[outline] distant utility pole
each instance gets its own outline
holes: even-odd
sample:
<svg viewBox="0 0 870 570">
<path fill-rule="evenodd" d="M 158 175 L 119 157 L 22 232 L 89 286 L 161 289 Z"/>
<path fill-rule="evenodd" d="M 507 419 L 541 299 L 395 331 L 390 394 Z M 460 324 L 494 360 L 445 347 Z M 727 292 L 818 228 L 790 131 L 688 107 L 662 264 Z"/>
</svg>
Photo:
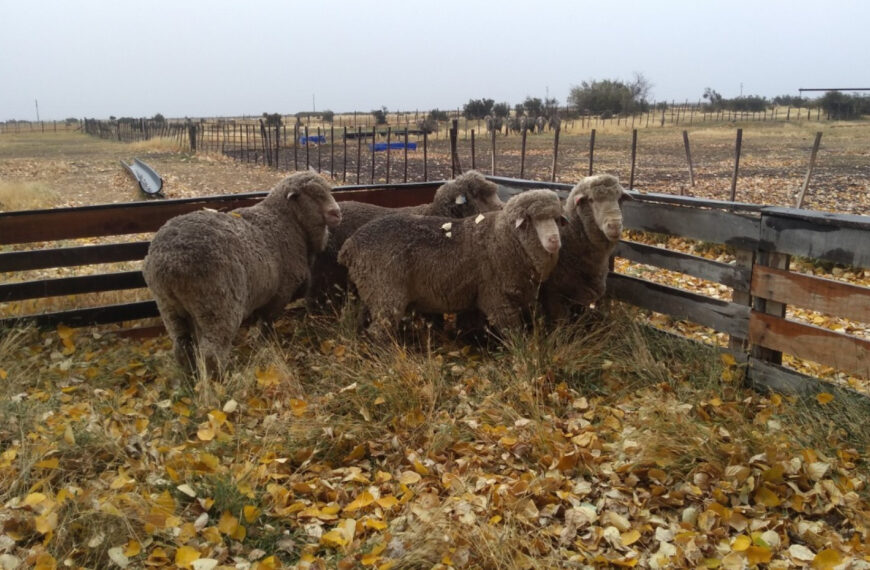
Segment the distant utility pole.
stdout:
<svg viewBox="0 0 870 570">
<path fill-rule="evenodd" d="M 743 84 L 741 81 L 740 86 L 740 97 L 744 96 L 743 95 Z"/>
<path fill-rule="evenodd" d="M 38 99 L 35 99 L 36 115 L 36 121 L 39 122 L 40 120 L 39 114 Z"/>
<path fill-rule="evenodd" d="M 315 112 L 316 112 L 315 95 L 316 94 L 312 94 L 312 111 Z"/>
</svg>

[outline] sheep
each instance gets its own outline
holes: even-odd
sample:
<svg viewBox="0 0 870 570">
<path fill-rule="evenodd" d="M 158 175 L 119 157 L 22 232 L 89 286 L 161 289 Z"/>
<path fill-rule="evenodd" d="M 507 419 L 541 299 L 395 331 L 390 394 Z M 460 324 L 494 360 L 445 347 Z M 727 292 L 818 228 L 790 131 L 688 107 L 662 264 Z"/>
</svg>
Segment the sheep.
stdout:
<svg viewBox="0 0 870 570">
<path fill-rule="evenodd" d="M 546 121 L 544 117 L 539 115 L 535 121 L 535 128 L 537 133 L 542 133 L 544 129 Z"/>
<path fill-rule="evenodd" d="M 322 178 L 310 172 L 301 172 L 281 180 L 259 204 L 226 212 L 202 210 L 172 218 L 156 232 L 143 265 L 144 279 L 155 297 L 160 314 L 173 343 L 175 359 L 188 372 L 193 370 L 197 349 L 203 359 L 208 374 L 221 374 L 225 369 L 232 342 L 243 321 L 250 317 L 259 318 L 267 325 L 279 315 L 287 303 L 302 293 L 309 277 L 311 258 L 325 247 L 329 229 L 341 222 L 341 211 L 331 195 L 331 186 Z"/>
<path fill-rule="evenodd" d="M 609 258 L 621 236 L 622 228 L 622 218 L 621 203 L 627 199 L 634 199 L 623 188 L 615 176 L 604 174 L 584 178 L 571 191 L 564 205 L 565 222 L 560 229 L 562 247 L 557 265 L 541 289 L 541 304 L 545 317 L 552 322 L 564 321 L 574 310 L 587 306 L 600 298 L 604 294 L 609 267 Z"/>
<path fill-rule="evenodd" d="M 338 253 L 347 238 L 366 223 L 376 218 L 402 211 L 406 213 L 457 218 L 462 218 L 485 212 L 501 209 L 503 205 L 497 194 L 498 186 L 487 180 L 478 171 L 468 171 L 438 188 L 431 203 L 405 208 L 390 208 L 352 201 L 341 202 L 343 220 L 331 233 L 326 248 L 316 256 L 312 269 L 312 275 L 306 296 L 307 308 L 312 312 L 323 310 L 331 303 L 335 308 L 342 303 L 348 287 L 347 269 L 337 262 Z"/>
<path fill-rule="evenodd" d="M 548 130 L 552 131 L 555 130 L 557 131 L 561 129 L 561 118 L 555 114 L 550 116 L 548 120 Z"/>
<path fill-rule="evenodd" d="M 459 220 L 441 217 L 427 217 L 403 213 L 380 218 L 365 225 L 346 241 L 339 254 L 339 262 L 345 265 L 372 320 L 369 330 L 376 339 L 392 333 L 407 309 L 436 314 L 480 310 L 493 328 L 502 333 L 522 327 L 524 314 L 533 308 L 541 284 L 555 267 L 561 243 L 557 223 L 561 216 L 561 205 L 556 194 L 549 190 L 531 190 L 512 197 L 502 210 Z"/>
</svg>

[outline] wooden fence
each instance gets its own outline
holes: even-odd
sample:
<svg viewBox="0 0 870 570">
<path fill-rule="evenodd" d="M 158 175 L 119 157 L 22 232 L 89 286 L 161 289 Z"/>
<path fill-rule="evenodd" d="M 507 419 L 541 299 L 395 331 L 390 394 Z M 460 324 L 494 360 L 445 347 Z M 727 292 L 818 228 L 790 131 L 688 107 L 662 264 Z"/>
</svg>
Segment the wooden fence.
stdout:
<svg viewBox="0 0 870 570">
<path fill-rule="evenodd" d="M 870 324 L 870 288 L 788 271 L 792 255 L 870 269 L 870 217 L 833 214 L 691 198 L 662 194 L 636 194 L 637 200 L 624 205 L 626 229 L 682 237 L 731 247 L 736 261 L 725 263 L 645 243 L 621 241 L 615 255 L 626 260 L 699 278 L 729 288 L 731 300 L 724 300 L 622 273 L 611 273 L 608 283 L 610 294 L 616 299 L 678 319 L 690 321 L 730 335 L 730 352 L 747 366 L 747 377 L 755 384 L 785 391 L 817 391 L 828 385 L 781 365 L 783 353 L 829 366 L 845 373 L 870 379 L 870 341 L 859 336 L 834 331 L 786 317 L 787 305 Z M 254 204 L 266 194 L 260 193 L 178 200 L 156 201 L 0 214 L 0 246 L 16 244 L 16 250 L 0 253 L 0 272 L 9 276 L 0 287 L 0 306 L 7 315 L 19 301 L 111 291 L 142 289 L 145 285 L 139 270 L 22 280 L 16 272 L 62 268 L 64 275 L 76 267 L 141 260 L 147 251 L 149 235 L 170 217 L 205 207 L 223 210 Z M 132 332 L 154 332 L 154 326 L 139 328 L 158 314 L 153 300 L 83 307 L 76 297 L 69 297 L 71 308 L 48 314 L 30 313 L 0 320 L 0 328 L 28 320 L 47 327 L 62 323 L 72 326 L 116 323 Z M 336 200 L 351 199 L 395 207 L 429 202 L 441 181 L 384 186 L 349 186 L 335 188 Z M 565 194 L 569 185 L 491 177 L 507 195 L 521 188 L 550 187 Z M 68 242 L 82 238 L 119 238 L 144 233 L 133 241 L 92 245 Z"/>
</svg>

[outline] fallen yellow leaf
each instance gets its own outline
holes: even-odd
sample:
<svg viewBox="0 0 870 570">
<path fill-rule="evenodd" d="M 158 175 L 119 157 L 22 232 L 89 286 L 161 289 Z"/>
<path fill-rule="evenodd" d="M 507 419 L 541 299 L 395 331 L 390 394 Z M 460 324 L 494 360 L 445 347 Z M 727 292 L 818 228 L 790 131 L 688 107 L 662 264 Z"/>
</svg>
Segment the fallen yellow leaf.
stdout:
<svg viewBox="0 0 870 570">
<path fill-rule="evenodd" d="M 238 519 L 232 515 L 229 511 L 224 511 L 221 516 L 218 523 L 218 528 L 221 533 L 229 535 L 235 532 L 239 524 Z"/>
<path fill-rule="evenodd" d="M 624 547 L 625 546 L 629 546 L 637 541 L 641 537 L 641 533 L 637 529 L 633 529 L 623 533 L 619 536 Z"/>
<path fill-rule="evenodd" d="M 832 549 L 825 549 L 816 554 L 812 562 L 813 569 L 821 570 L 831 570 L 843 562 L 841 554 L 837 551 Z"/>
<path fill-rule="evenodd" d="M 817 400 L 821 405 L 825 405 L 831 402 L 835 398 L 831 393 L 823 392 L 816 395 Z"/>
<path fill-rule="evenodd" d="M 187 546 L 181 546 L 176 551 L 174 562 L 178 566 L 185 568 L 190 567 L 191 563 L 200 558 L 200 553 L 194 548 Z"/>
<path fill-rule="evenodd" d="M 736 537 L 732 542 L 732 550 L 740 552 L 745 551 L 751 546 L 752 542 L 751 538 L 749 536 L 741 534 Z"/>
<path fill-rule="evenodd" d="M 366 507 L 373 503 L 375 500 L 372 494 L 367 491 L 363 491 L 356 499 L 344 507 L 344 512 L 353 512 Z"/>
</svg>

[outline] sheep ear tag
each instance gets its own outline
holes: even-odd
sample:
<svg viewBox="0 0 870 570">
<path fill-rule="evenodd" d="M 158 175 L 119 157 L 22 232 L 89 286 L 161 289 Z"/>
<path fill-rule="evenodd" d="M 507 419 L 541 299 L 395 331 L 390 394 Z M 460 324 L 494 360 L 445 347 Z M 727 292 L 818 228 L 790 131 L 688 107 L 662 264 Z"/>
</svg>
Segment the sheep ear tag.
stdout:
<svg viewBox="0 0 870 570">
<path fill-rule="evenodd" d="M 462 195 L 457 196 L 454 202 L 458 205 L 463 205 L 467 203 L 467 199 L 465 195 L 461 194 Z"/>
<path fill-rule="evenodd" d="M 523 223 L 525 220 L 525 218 L 518 218 L 515 222 L 515 228 L 520 228 Z"/>
</svg>

